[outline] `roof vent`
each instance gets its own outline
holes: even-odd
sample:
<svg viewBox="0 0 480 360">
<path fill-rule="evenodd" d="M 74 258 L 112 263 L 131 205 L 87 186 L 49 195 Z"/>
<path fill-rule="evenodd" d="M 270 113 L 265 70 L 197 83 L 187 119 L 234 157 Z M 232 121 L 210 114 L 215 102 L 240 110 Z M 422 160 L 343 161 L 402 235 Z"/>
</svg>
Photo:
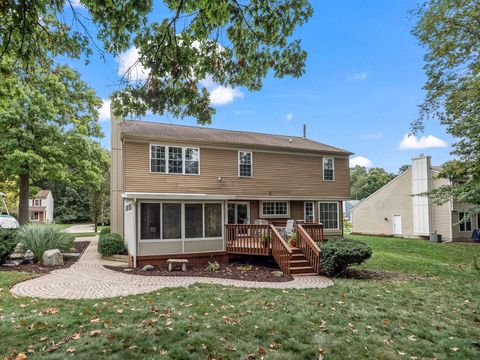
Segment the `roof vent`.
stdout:
<svg viewBox="0 0 480 360">
<path fill-rule="evenodd" d="M 292 143 L 293 141 L 293 139 L 291 138 L 289 138 L 289 142 Z"/>
<path fill-rule="evenodd" d="M 307 136 L 307 125 L 305 124 L 303 124 L 303 138 L 306 138 Z"/>
</svg>

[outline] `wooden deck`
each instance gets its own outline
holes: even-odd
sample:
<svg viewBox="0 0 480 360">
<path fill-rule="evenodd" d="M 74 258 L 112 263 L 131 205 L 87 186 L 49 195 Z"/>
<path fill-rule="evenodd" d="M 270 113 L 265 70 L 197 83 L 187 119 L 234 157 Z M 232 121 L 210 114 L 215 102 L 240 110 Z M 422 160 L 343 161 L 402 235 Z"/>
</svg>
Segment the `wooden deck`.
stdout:
<svg viewBox="0 0 480 360">
<path fill-rule="evenodd" d="M 287 274 L 294 273 L 318 273 L 320 269 L 319 265 L 320 259 L 320 251 L 316 243 L 323 241 L 323 224 L 304 224 L 296 226 L 297 240 L 297 247 L 295 248 L 290 246 L 285 238 L 283 239 L 276 227 L 272 225 L 228 224 L 226 227 L 226 233 L 227 253 L 232 254 L 254 255 L 265 256 L 273 256 L 282 271 Z"/>
</svg>

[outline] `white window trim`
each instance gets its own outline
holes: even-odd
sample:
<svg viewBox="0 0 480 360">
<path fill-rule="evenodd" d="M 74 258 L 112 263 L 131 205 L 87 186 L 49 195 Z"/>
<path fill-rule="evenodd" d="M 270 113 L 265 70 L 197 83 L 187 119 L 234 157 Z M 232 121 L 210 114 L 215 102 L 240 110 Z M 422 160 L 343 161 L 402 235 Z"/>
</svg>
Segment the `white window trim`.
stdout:
<svg viewBox="0 0 480 360">
<path fill-rule="evenodd" d="M 314 201 L 305 201 L 304 204 L 304 222 L 307 223 L 306 204 L 311 204 L 312 206 L 312 218 L 313 216 L 312 223 L 316 222 L 315 221 L 315 208 Z"/>
<path fill-rule="evenodd" d="M 166 201 L 146 200 L 138 201 L 137 228 L 137 238 L 140 243 L 154 243 L 156 242 L 163 243 L 182 242 L 182 254 L 184 251 L 184 243 L 190 241 L 217 240 L 224 240 L 224 234 L 225 214 L 223 202 L 219 201 L 190 201 L 186 200 L 178 201 L 170 200 Z M 193 203 L 198 203 L 203 204 L 202 208 L 203 216 L 203 234 L 205 234 L 204 214 L 205 208 L 205 204 L 220 204 L 222 209 L 221 215 L 222 227 L 222 232 L 221 236 L 215 237 L 189 238 L 185 238 L 185 204 L 190 204 Z M 152 203 L 160 205 L 160 239 L 141 239 L 141 203 Z M 167 204 L 165 203 L 181 204 L 181 238 L 173 239 L 163 239 L 163 204 Z"/>
<path fill-rule="evenodd" d="M 466 211 L 459 211 L 458 214 L 458 232 L 465 233 L 471 233 L 473 228 L 474 228 L 474 224 L 472 220 L 474 219 L 470 218 L 469 220 L 470 224 L 470 230 L 466 230 L 467 226 L 466 227 L 467 222 L 465 219 L 465 217 L 467 213 Z M 460 230 L 460 223 L 464 223 L 465 225 L 465 230 Z M 464 217 L 461 221 L 460 218 L 460 214 L 463 213 L 464 215 Z"/>
<path fill-rule="evenodd" d="M 41 199 L 34 199 L 33 202 L 33 206 L 36 207 L 41 207 Z M 38 201 L 38 206 L 37 204 Z"/>
<path fill-rule="evenodd" d="M 335 231 L 340 230 L 340 214 L 339 203 L 334 201 L 319 201 L 318 204 L 318 222 L 323 224 L 324 226 L 324 230 L 329 231 Z M 337 228 L 326 228 L 324 223 L 322 223 L 320 216 L 320 208 L 321 204 L 336 204 L 337 210 Z"/>
<path fill-rule="evenodd" d="M 149 146 L 149 171 L 151 174 L 172 175 L 200 176 L 201 170 L 201 151 L 199 147 L 191 146 L 168 145 L 164 144 L 150 143 Z M 182 173 L 170 173 L 168 164 L 169 160 L 169 147 L 176 147 L 182 149 Z M 151 163 L 152 157 L 152 146 L 159 146 L 165 148 L 165 172 L 160 172 L 152 171 L 152 167 Z M 185 170 L 185 153 L 187 148 L 192 149 L 196 149 L 198 152 L 198 174 L 186 173 Z"/>
<path fill-rule="evenodd" d="M 264 201 L 260 201 L 260 205 L 261 215 L 262 218 L 289 218 L 290 216 L 290 201 L 284 200 L 266 200 Z M 271 202 L 275 203 L 279 202 L 283 202 L 287 203 L 287 214 L 273 214 L 275 215 L 269 214 L 264 214 L 263 207 L 264 202 L 268 202 L 267 203 Z"/>
<path fill-rule="evenodd" d="M 237 165 L 238 177 L 245 178 L 253 178 L 254 174 L 253 169 L 253 152 L 248 150 L 240 150 L 238 151 L 237 160 Z M 251 165 L 250 163 L 251 169 L 251 175 L 249 176 L 240 175 L 240 153 L 249 153 L 250 155 L 250 159 Z"/>
<path fill-rule="evenodd" d="M 323 157 L 322 160 L 322 171 L 323 181 L 335 181 L 335 159 L 332 157 Z M 330 180 L 325 179 L 325 160 L 332 160 L 332 164 L 333 166 L 332 170 L 333 172 L 333 178 L 334 179 Z"/>
</svg>

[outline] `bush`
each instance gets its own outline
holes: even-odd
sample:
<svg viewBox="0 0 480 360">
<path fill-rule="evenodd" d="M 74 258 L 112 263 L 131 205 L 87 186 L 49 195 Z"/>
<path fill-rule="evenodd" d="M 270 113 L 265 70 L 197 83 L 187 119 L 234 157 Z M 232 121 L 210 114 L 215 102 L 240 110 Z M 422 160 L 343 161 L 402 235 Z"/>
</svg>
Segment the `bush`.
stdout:
<svg viewBox="0 0 480 360">
<path fill-rule="evenodd" d="M 211 272 L 215 272 L 220 270 L 220 264 L 216 261 L 212 261 L 214 262 L 208 262 L 207 266 L 205 268 L 206 271 Z"/>
<path fill-rule="evenodd" d="M 22 227 L 18 232 L 18 241 L 24 244 L 27 250 L 30 250 L 34 253 L 37 260 L 41 260 L 44 252 L 48 250 L 57 249 L 63 252 L 68 252 L 72 249 L 74 241 L 73 237 L 69 234 L 61 231 L 56 225 L 29 224 Z"/>
<path fill-rule="evenodd" d="M 108 226 L 103 228 L 100 231 L 100 235 L 106 234 L 110 234 L 111 232 L 110 226 L 109 228 Z"/>
<path fill-rule="evenodd" d="M 343 271 L 352 264 L 360 264 L 370 258 L 372 254 L 371 248 L 366 244 L 359 241 L 347 239 L 340 239 L 338 240 L 331 240 L 324 243 L 320 243 L 319 246 L 321 252 L 320 259 L 320 265 L 321 271 L 327 275 L 335 275 Z"/>
<path fill-rule="evenodd" d="M 101 235 L 99 241 L 98 246 L 98 250 L 103 256 L 122 255 L 127 255 L 127 250 L 123 240 L 119 234 L 113 233 L 111 234 L 105 234 Z"/>
<path fill-rule="evenodd" d="M 0 230 L 0 264 L 3 264 L 8 258 L 14 249 L 18 241 L 16 235 L 16 230 Z"/>
</svg>

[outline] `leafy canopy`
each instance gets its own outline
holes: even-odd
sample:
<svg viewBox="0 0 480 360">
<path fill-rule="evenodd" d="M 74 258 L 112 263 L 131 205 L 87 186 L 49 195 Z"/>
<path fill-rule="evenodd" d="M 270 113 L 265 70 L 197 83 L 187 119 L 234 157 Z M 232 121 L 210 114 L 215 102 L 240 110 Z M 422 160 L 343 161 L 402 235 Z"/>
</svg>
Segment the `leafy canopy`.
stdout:
<svg viewBox="0 0 480 360">
<path fill-rule="evenodd" d="M 426 97 L 420 108 L 420 117 L 411 124 L 414 131 L 423 131 L 424 121 L 428 119 L 438 120 L 456 140 L 453 153 L 458 159 L 445 165 L 440 176 L 451 179 L 465 179 L 465 183 L 457 182 L 433 191 L 430 195 L 435 202 L 441 203 L 453 198 L 459 201 L 478 205 L 475 211 L 480 211 L 480 129 L 480 5 L 478 0 L 428 0 L 412 13 L 419 19 L 412 32 L 426 49 L 425 66 L 427 81 L 425 85 Z"/>
<path fill-rule="evenodd" d="M 300 77 L 305 71 L 306 52 L 301 48 L 299 39 L 292 38 L 295 29 L 311 17 L 313 10 L 308 0 L 164 0 L 162 10 L 153 12 L 153 1 L 121 0 L 113 1 L 81 0 L 84 9 L 75 6 L 72 0 L 63 1 L 37 0 L 19 2 L 9 0 L 0 4 L 0 56 L 10 53 L 27 69 L 38 66 L 50 66 L 52 57 L 63 55 L 76 58 L 87 57 L 94 51 L 117 55 L 133 46 L 137 47 L 139 54 L 138 62 L 128 69 L 122 78 L 122 87 L 112 95 L 114 112 L 118 115 L 143 115 L 149 110 L 156 114 L 170 113 L 176 117 L 194 116 L 200 124 L 210 123 L 215 110 L 210 105 L 209 94 L 202 80 L 215 82 L 224 86 L 242 86 L 252 91 L 261 89 L 264 77 L 270 72 L 279 79 L 287 76 Z M 137 64 L 146 70 L 146 76 L 137 77 Z"/>
<path fill-rule="evenodd" d="M 351 198 L 360 200 L 367 197 L 385 185 L 393 179 L 395 175 L 387 172 L 382 168 L 373 168 L 368 170 L 364 167 L 358 165 L 354 168 L 350 169 L 350 176 Z"/>
</svg>

